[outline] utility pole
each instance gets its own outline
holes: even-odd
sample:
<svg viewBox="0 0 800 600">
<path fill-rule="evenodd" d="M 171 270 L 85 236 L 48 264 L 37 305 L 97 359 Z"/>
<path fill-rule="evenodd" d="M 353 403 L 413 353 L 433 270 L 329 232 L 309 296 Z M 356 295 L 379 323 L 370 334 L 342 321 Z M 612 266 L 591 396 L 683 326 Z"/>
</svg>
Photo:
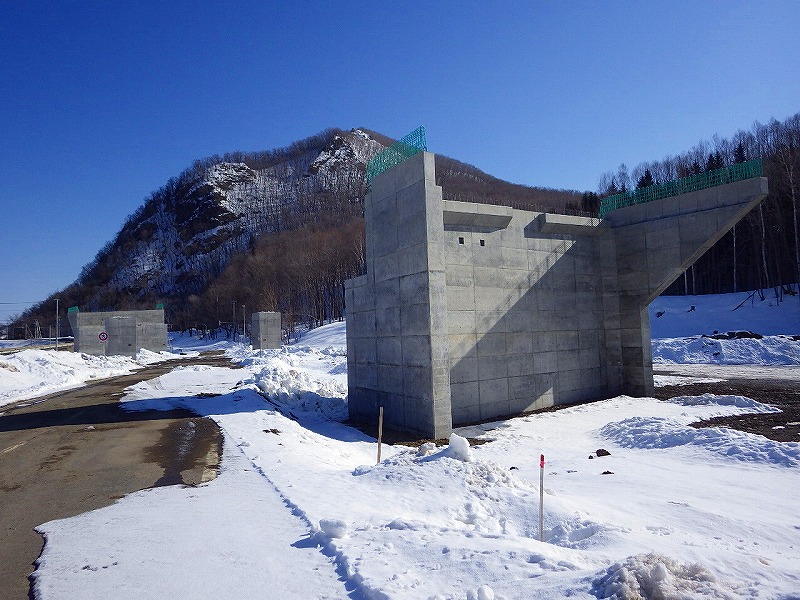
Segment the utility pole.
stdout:
<svg viewBox="0 0 800 600">
<path fill-rule="evenodd" d="M 242 337 L 243 339 L 246 335 L 246 317 L 245 304 L 242 304 L 242 310 L 243 328 Z"/>
<path fill-rule="evenodd" d="M 60 334 L 60 325 L 59 302 L 60 298 L 56 298 L 56 333 L 55 350 L 58 351 L 58 345 Z"/>
<path fill-rule="evenodd" d="M 233 335 L 233 342 L 237 341 L 236 340 L 236 336 L 237 324 L 235 312 L 236 310 L 236 301 L 234 300 L 232 301 L 233 313 L 232 321 Z"/>
</svg>

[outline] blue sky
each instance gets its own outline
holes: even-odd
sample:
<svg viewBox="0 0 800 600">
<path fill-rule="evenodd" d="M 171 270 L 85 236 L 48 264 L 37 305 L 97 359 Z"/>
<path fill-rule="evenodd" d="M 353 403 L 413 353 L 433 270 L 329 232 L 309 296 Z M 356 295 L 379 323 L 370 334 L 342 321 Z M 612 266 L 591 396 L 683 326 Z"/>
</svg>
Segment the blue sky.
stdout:
<svg viewBox="0 0 800 600">
<path fill-rule="evenodd" d="M 279 148 L 329 127 L 367 127 L 397 138 L 424 124 L 430 150 L 468 162 L 495 176 L 518 183 L 594 191 L 602 172 L 681 152 L 716 133 L 724 137 L 774 117 L 780 120 L 800 111 L 800 54 L 797 44 L 800 4 L 797 0 L 754 2 L 416 2 L 249 2 L 127 2 L 0 0 L 0 172 L 3 224 L 0 240 L 0 303 L 36 302 L 71 283 L 148 195 L 200 157 L 232 151 Z M 21 304 L 0 304 L 0 323 L 25 307 Z"/>
</svg>

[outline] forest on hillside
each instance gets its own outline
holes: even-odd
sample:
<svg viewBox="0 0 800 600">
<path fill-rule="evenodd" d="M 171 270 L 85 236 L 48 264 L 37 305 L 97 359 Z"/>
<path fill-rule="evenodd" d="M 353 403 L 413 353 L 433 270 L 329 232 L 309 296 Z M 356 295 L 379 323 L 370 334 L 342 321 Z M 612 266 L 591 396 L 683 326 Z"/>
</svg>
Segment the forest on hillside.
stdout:
<svg viewBox="0 0 800 600">
<path fill-rule="evenodd" d="M 582 209 L 595 213 L 602 197 L 634 188 L 657 184 L 757 158 L 762 160 L 764 176 L 768 178 L 770 193 L 762 203 L 741 221 L 666 290 L 666 295 L 723 293 L 746 290 L 760 290 L 762 295 L 769 291 L 780 300 L 786 292 L 796 294 L 800 280 L 800 241 L 798 237 L 798 206 L 800 191 L 800 112 L 782 121 L 774 119 L 765 124 L 756 121 L 749 131 L 741 130 L 729 138 L 722 138 L 716 135 L 709 141 L 702 141 L 682 154 L 640 164 L 630 170 L 623 164 L 601 176 L 597 192 L 586 192 L 582 198 Z"/>
<path fill-rule="evenodd" d="M 199 160 L 150 196 L 72 284 L 24 313 L 11 326 L 11 333 L 18 336 L 53 324 L 54 298 L 60 297 L 62 311 L 73 305 L 91 311 L 148 308 L 163 302 L 171 328 L 211 331 L 223 327 L 231 332 L 253 311 L 280 310 L 289 328 L 314 326 L 344 316 L 343 282 L 364 272 L 363 198 L 366 192 L 365 163 L 373 153 L 394 141 L 373 131 L 330 129 L 282 149 L 253 153 L 236 152 Z M 596 215 L 602 197 L 633 188 L 652 185 L 760 157 L 771 194 L 669 287 L 667 294 L 705 294 L 757 289 L 780 298 L 786 293 L 796 294 L 800 273 L 800 243 L 798 239 L 798 197 L 800 185 L 800 117 L 799 113 L 783 121 L 758 122 L 728 138 L 715 136 L 678 155 L 640 164 L 630 170 L 624 165 L 601 176 L 597 192 L 545 189 L 509 183 L 490 176 L 475 167 L 444 156 L 436 155 L 437 181 L 447 199 L 510 205 L 519 209 Z M 163 267 L 145 278 L 129 277 L 131 257 L 137 247 L 165 231 L 170 230 L 169 262 L 159 255 Z M 239 186 L 240 199 L 247 196 L 251 211 L 236 215 L 222 209 L 219 199 L 233 185 Z M 220 166 L 227 168 L 225 183 L 219 184 Z M 261 183 L 264 173 L 268 173 L 270 192 Z"/>
<path fill-rule="evenodd" d="M 290 330 L 296 326 L 312 327 L 344 316 L 343 282 L 364 272 L 363 200 L 366 193 L 365 164 L 377 150 L 395 141 L 373 131 L 330 129 L 283 149 L 254 153 L 235 152 L 199 160 L 154 193 L 127 220 L 117 236 L 102 248 L 73 284 L 22 314 L 12 325 L 12 334 L 23 335 L 37 323 L 42 330 L 53 324 L 54 298 L 59 297 L 62 310 L 75 305 L 89 311 L 141 309 L 164 303 L 169 324 L 178 331 L 193 328 L 205 331 L 226 328 L 232 333 L 254 311 L 276 310 L 282 313 Z M 512 184 L 490 176 L 475 167 L 441 155 L 436 155 L 437 180 L 447 198 L 488 202 L 558 212 L 579 207 L 581 193 Z"/>
</svg>

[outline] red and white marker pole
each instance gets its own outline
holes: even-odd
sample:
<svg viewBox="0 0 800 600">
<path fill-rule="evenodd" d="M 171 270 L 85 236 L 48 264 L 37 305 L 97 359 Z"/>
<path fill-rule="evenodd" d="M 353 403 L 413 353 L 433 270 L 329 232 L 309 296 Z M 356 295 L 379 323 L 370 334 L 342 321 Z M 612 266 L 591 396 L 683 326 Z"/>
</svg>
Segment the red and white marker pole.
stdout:
<svg viewBox="0 0 800 600">
<path fill-rule="evenodd" d="M 543 487 L 544 473 L 545 459 L 544 454 L 540 454 L 540 490 L 539 523 L 539 535 L 540 541 L 543 541 Z"/>
</svg>

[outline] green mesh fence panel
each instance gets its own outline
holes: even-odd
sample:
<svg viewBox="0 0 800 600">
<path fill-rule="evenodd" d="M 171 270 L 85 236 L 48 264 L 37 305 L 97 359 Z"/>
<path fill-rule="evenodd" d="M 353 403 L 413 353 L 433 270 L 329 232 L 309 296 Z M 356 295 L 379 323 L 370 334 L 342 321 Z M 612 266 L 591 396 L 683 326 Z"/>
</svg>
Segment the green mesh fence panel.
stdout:
<svg viewBox="0 0 800 600">
<path fill-rule="evenodd" d="M 372 179 L 379 174 L 392 167 L 406 160 L 417 153 L 427 150 L 424 126 L 421 126 L 374 156 L 367 165 L 367 185 L 369 185 Z"/>
<path fill-rule="evenodd" d="M 69 307 L 67 312 L 70 313 L 79 312 L 79 308 L 78 306 Z"/>
<path fill-rule="evenodd" d="M 163 309 L 165 308 L 163 303 L 157 303 L 155 306 L 155 308 L 156 310 Z"/>
<path fill-rule="evenodd" d="M 616 209 L 668 197 L 675 196 L 750 178 L 762 176 L 762 163 L 760 158 L 748 161 L 664 183 L 617 194 L 602 199 L 599 215 L 602 219 L 609 212 Z"/>
</svg>

